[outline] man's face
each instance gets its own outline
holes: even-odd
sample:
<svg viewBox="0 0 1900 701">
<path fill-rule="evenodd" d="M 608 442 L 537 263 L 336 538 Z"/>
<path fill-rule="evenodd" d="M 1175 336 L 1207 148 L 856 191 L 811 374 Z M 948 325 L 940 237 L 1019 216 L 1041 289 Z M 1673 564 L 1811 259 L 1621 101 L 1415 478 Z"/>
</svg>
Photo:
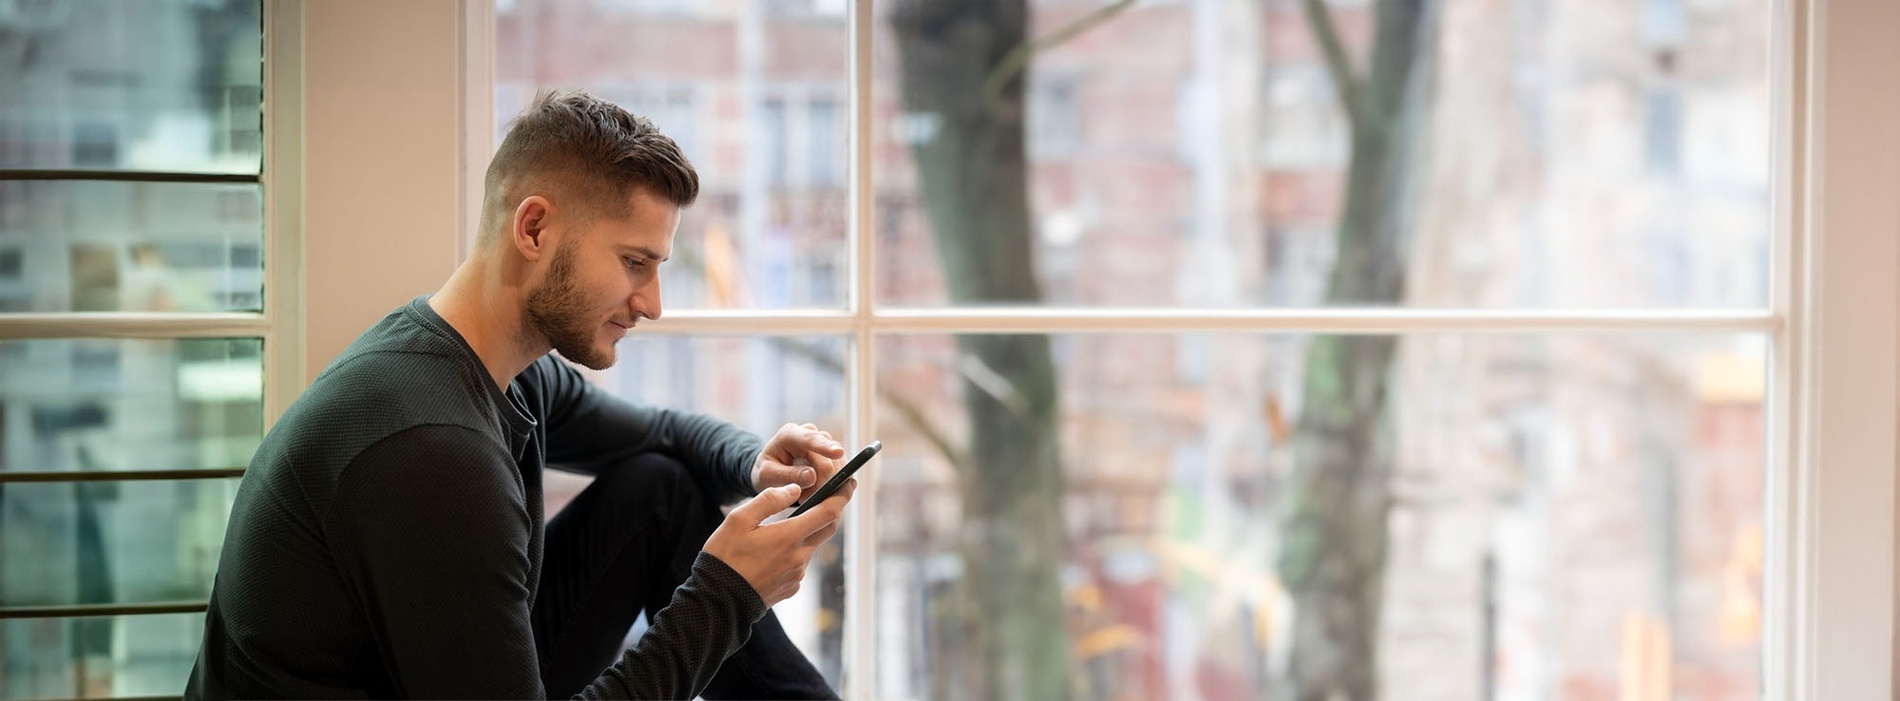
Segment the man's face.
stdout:
<svg viewBox="0 0 1900 701">
<path fill-rule="evenodd" d="M 608 368 L 617 360 L 616 344 L 639 319 L 657 319 L 662 314 L 658 265 L 670 256 L 672 238 L 679 221 L 679 207 L 637 186 L 631 195 L 632 213 L 621 220 L 605 214 L 592 217 L 577 231 L 568 231 L 560 238 L 540 280 L 528 293 L 524 312 L 531 327 L 543 335 L 564 358 L 596 370 Z"/>
</svg>

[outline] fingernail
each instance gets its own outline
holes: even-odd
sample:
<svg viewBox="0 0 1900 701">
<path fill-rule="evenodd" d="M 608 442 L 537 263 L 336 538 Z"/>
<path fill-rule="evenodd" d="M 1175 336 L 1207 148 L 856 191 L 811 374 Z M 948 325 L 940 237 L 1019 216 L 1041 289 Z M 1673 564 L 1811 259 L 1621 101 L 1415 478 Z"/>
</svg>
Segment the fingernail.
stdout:
<svg viewBox="0 0 1900 701">
<path fill-rule="evenodd" d="M 810 468 L 806 468 L 799 471 L 798 476 L 798 484 L 802 486 L 812 484 L 815 480 L 815 470 Z"/>
</svg>

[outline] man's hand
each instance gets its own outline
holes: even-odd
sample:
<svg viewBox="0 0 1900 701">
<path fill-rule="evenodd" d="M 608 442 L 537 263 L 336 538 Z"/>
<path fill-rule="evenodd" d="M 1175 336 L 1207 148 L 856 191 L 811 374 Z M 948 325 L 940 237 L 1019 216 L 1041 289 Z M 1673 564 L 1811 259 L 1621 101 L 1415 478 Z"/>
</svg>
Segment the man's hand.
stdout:
<svg viewBox="0 0 1900 701">
<path fill-rule="evenodd" d="M 734 509 L 707 540 L 704 550 L 744 577 L 769 607 L 795 594 L 799 588 L 810 560 L 817 547 L 837 533 L 842 512 L 856 490 L 857 482 L 853 478 L 830 498 L 801 515 L 761 526 L 765 519 L 791 506 L 803 491 L 796 485 L 786 485 L 768 489 Z"/>
<path fill-rule="evenodd" d="M 752 470 L 752 481 L 755 491 L 761 492 L 776 487 L 790 484 L 799 486 L 808 491 L 816 488 L 839 470 L 846 451 L 830 434 L 809 423 L 801 425 L 787 423 L 768 441 Z"/>
</svg>

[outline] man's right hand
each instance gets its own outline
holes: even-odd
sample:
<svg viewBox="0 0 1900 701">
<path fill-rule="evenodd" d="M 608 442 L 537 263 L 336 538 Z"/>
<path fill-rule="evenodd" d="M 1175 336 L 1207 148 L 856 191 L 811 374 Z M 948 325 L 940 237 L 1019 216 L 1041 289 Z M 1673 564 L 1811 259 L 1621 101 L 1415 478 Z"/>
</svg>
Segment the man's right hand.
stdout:
<svg viewBox="0 0 1900 701">
<path fill-rule="evenodd" d="M 746 579 L 769 608 L 797 593 L 815 549 L 837 533 L 842 513 L 856 489 L 857 481 L 852 479 L 825 501 L 796 517 L 762 525 L 765 519 L 791 506 L 799 497 L 802 489 L 793 484 L 768 489 L 731 511 L 706 542 L 703 551 L 716 557 Z"/>
</svg>

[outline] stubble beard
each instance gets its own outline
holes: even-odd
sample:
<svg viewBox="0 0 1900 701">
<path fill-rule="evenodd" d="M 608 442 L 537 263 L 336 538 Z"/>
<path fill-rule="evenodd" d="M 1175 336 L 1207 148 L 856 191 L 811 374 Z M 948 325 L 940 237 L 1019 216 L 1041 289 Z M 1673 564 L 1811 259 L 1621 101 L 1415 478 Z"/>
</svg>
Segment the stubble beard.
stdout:
<svg viewBox="0 0 1900 701">
<path fill-rule="evenodd" d="M 565 358 L 594 370 L 603 370 L 615 364 L 617 354 L 611 345 L 604 353 L 596 349 L 598 327 L 591 319 L 583 294 L 574 281 L 575 253 L 570 242 L 564 242 L 555 253 L 543 282 L 530 292 L 526 300 L 525 316 L 530 326 L 549 341 L 555 351 Z"/>
</svg>

